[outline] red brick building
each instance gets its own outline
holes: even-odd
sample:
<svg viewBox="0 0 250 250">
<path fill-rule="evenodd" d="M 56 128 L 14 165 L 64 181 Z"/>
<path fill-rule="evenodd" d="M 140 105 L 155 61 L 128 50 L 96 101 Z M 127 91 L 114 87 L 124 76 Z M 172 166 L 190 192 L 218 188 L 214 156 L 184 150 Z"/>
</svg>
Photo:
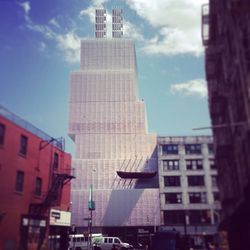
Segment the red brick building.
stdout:
<svg viewBox="0 0 250 250">
<path fill-rule="evenodd" d="M 62 138 L 58 139 L 54 139 L 24 120 L 0 105 L 0 174 L 1 178 L 0 185 L 0 249 L 19 249 L 20 245 L 24 249 L 43 249 L 47 249 L 48 241 L 48 234 L 66 235 L 70 222 L 70 214 L 69 210 L 70 202 L 70 180 L 74 177 L 70 175 L 71 161 L 71 155 L 64 151 L 64 142 Z M 61 237 L 62 241 L 68 237 Z M 66 245 L 64 241 L 60 245 Z"/>
</svg>

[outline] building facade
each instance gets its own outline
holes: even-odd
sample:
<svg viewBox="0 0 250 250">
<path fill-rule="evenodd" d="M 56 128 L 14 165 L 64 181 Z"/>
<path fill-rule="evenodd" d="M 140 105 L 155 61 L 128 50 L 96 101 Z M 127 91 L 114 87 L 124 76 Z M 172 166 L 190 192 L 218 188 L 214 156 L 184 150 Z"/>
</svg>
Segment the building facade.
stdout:
<svg viewBox="0 0 250 250">
<path fill-rule="evenodd" d="M 70 201 L 70 177 L 71 155 L 63 151 L 62 140 L 57 140 L 49 136 L 34 126 L 11 112 L 2 106 L 0 106 L 0 173 L 2 177 L 0 184 L 0 196 L 1 200 L 0 205 L 0 249 L 6 250 L 25 249 L 40 249 L 39 247 L 44 246 L 48 247 L 48 235 L 55 234 L 65 236 L 70 225 L 70 215 L 69 211 Z M 62 236 L 61 249 L 68 249 L 62 246 L 66 244 Z M 56 222 L 55 215 L 58 219 Z M 50 249 L 56 249 L 51 247 Z"/>
<path fill-rule="evenodd" d="M 230 250 L 239 249 L 249 249 L 250 241 L 250 224 L 249 220 L 250 200 L 249 196 L 250 184 L 250 122 L 250 96 L 249 91 L 250 83 L 249 79 L 250 67 L 250 8 L 249 1 L 241 0 L 219 0 L 221 1 L 210 0 L 208 5 L 203 6 L 203 42 L 206 47 L 205 53 L 206 59 L 206 75 L 208 86 L 210 114 L 213 128 L 216 163 L 218 167 L 219 185 L 223 215 L 220 230 L 226 231 L 228 235 Z"/>
<path fill-rule="evenodd" d="M 123 234 L 134 236 L 135 230 L 139 229 L 152 231 L 154 226 L 160 223 L 159 215 L 155 213 L 159 203 L 159 199 L 156 152 L 156 135 L 148 133 L 145 109 L 143 101 L 139 100 L 137 92 L 137 72 L 135 48 L 132 40 L 122 38 L 121 21 L 121 12 L 114 11 L 114 20 L 118 26 L 114 26 L 114 38 L 104 38 L 100 35 L 95 39 L 82 40 L 81 45 L 81 69 L 71 74 L 70 85 L 69 118 L 69 133 L 76 145 L 76 156 L 73 161 L 76 179 L 72 184 L 72 222 L 80 228 L 87 227 L 87 221 L 83 221 L 90 216 L 88 205 L 89 197 L 89 187 L 93 186 L 93 199 L 95 203 L 92 224 L 94 229 L 112 234 Z"/>
<path fill-rule="evenodd" d="M 160 209 L 163 222 L 164 228 L 171 230 L 174 228 L 182 234 L 190 237 L 191 241 L 190 243 L 194 249 L 207 246 L 209 242 L 213 242 L 220 217 L 220 209 L 219 194 L 217 184 L 217 169 L 214 163 L 213 141 L 211 136 L 176 136 L 172 137 L 166 136 L 159 136 L 157 140 L 158 150 L 158 161 L 160 200 Z"/>
</svg>

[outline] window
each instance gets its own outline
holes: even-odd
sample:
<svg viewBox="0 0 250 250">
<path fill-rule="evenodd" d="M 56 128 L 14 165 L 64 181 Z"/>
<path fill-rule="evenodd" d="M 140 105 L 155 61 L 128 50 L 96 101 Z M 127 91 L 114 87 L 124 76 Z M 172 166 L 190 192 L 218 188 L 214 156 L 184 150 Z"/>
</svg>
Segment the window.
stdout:
<svg viewBox="0 0 250 250">
<path fill-rule="evenodd" d="M 211 175 L 211 178 L 212 186 L 215 187 L 217 186 L 217 176 L 215 175 Z"/>
<path fill-rule="evenodd" d="M 166 193 L 165 196 L 165 200 L 166 204 L 178 204 L 182 203 L 182 193 Z"/>
<path fill-rule="evenodd" d="M 210 169 L 217 169 L 215 164 L 215 160 L 213 159 L 209 159 Z"/>
<path fill-rule="evenodd" d="M 165 186 L 180 186 L 180 176 L 165 176 L 164 178 L 164 182 Z"/>
<path fill-rule="evenodd" d="M 1 124 L 0 125 L 0 145 L 3 145 L 4 144 L 5 130 L 5 125 Z"/>
<path fill-rule="evenodd" d="M 35 195 L 40 196 L 42 191 L 42 179 L 40 177 L 36 177 L 35 190 Z"/>
<path fill-rule="evenodd" d="M 22 135 L 21 134 L 20 141 L 20 148 L 19 153 L 23 155 L 26 155 L 27 153 L 28 138 L 26 136 Z"/>
<path fill-rule="evenodd" d="M 197 159 L 195 160 L 186 160 L 186 166 L 188 170 L 199 170 L 203 169 L 203 165 L 202 160 Z"/>
<path fill-rule="evenodd" d="M 179 160 L 163 160 L 163 171 L 172 170 L 179 170 Z"/>
<path fill-rule="evenodd" d="M 201 154 L 201 144 L 186 144 L 185 146 L 185 150 L 186 154 Z"/>
<path fill-rule="evenodd" d="M 53 163 L 53 168 L 54 170 L 58 169 L 59 163 L 59 157 L 58 153 L 55 152 L 54 154 Z"/>
<path fill-rule="evenodd" d="M 213 192 L 214 203 L 216 201 L 220 201 L 220 196 L 219 192 Z"/>
<path fill-rule="evenodd" d="M 202 175 L 198 176 L 188 176 L 188 186 L 204 186 L 204 176 L 200 176 Z"/>
<path fill-rule="evenodd" d="M 178 154 L 178 145 L 176 144 L 164 144 L 166 145 L 162 145 L 162 154 Z"/>
<path fill-rule="evenodd" d="M 208 144 L 208 153 L 210 154 L 214 154 L 214 145 L 212 144 Z"/>
<path fill-rule="evenodd" d="M 183 225 L 185 221 L 185 212 L 182 210 L 170 210 L 168 211 L 164 211 L 164 224 L 167 225 L 179 224 Z"/>
<path fill-rule="evenodd" d="M 23 191 L 24 177 L 24 172 L 20 171 L 17 171 L 16 179 L 16 183 L 15 190 L 19 192 L 22 192 Z"/>
<path fill-rule="evenodd" d="M 189 210 L 189 220 L 190 224 L 206 224 L 211 223 L 211 212 L 208 210 Z"/>
<path fill-rule="evenodd" d="M 193 193 L 189 193 L 189 202 L 192 203 L 206 203 L 206 194 L 205 192 L 201 193 L 203 192 L 191 192 Z"/>
</svg>

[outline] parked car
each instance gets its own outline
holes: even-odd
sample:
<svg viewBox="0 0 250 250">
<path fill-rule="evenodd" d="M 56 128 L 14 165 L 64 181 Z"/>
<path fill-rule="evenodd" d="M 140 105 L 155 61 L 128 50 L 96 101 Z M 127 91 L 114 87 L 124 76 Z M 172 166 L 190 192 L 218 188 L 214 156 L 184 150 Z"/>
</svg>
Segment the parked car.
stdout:
<svg viewBox="0 0 250 250">
<path fill-rule="evenodd" d="M 94 237 L 93 240 L 93 245 L 95 250 L 111 250 L 114 245 L 117 250 L 122 250 L 133 249 L 133 246 L 127 243 L 123 242 L 117 237 L 105 237 L 101 236 L 103 237 Z"/>
</svg>

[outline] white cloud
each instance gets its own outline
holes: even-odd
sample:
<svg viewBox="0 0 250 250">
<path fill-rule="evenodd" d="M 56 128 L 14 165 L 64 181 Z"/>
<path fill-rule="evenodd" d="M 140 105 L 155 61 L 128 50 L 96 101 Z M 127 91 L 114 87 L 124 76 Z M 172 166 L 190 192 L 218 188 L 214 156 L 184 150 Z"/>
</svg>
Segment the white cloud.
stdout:
<svg viewBox="0 0 250 250">
<path fill-rule="evenodd" d="M 207 97 L 207 85 L 205 80 L 203 79 L 195 79 L 187 82 L 183 83 L 172 84 L 170 88 L 171 93 L 175 94 L 178 93 L 182 95 L 189 96 L 191 95 L 201 97 L 199 98 L 203 98 Z"/>
<path fill-rule="evenodd" d="M 62 33 L 61 27 L 55 18 L 51 19 L 49 22 L 50 25 L 56 26 L 59 30 L 58 29 L 56 33 L 49 25 L 40 25 L 36 24 L 31 20 L 27 10 L 27 15 L 25 11 L 25 13 L 26 27 L 33 31 L 41 33 L 46 39 L 52 40 L 56 42 L 56 45 L 61 52 L 62 52 L 64 57 L 66 61 L 70 63 L 74 63 L 79 62 L 80 58 L 80 37 L 75 33 L 73 28 L 71 31 L 70 31 Z M 41 42 L 40 45 L 39 50 L 41 51 L 45 50 L 46 46 L 44 42 Z"/>
<path fill-rule="evenodd" d="M 57 20 L 55 19 L 57 18 L 52 18 L 49 22 L 50 24 L 58 28 L 61 28 Z"/>
<path fill-rule="evenodd" d="M 62 51 L 64 51 L 64 55 L 66 60 L 71 63 L 79 62 L 80 58 L 80 38 L 72 31 L 63 35 L 59 35 L 55 37 L 56 42 L 57 40 L 58 46 Z"/>
<path fill-rule="evenodd" d="M 150 25 L 156 29 L 156 33 L 154 37 L 148 41 L 145 41 L 145 46 L 143 49 L 146 53 L 155 54 L 161 54 L 172 55 L 185 53 L 189 53 L 199 56 L 203 51 L 201 40 L 201 6 L 203 3 L 207 3 L 207 0 L 156 0 L 152 1 L 138 0 L 125 0 L 132 10 L 133 8 L 140 17 L 146 20 Z"/>
<path fill-rule="evenodd" d="M 22 2 L 24 3 L 19 3 L 19 4 L 23 9 L 26 15 L 28 15 L 30 11 L 31 7 L 30 8 L 30 3 L 28 2 Z"/>
</svg>

